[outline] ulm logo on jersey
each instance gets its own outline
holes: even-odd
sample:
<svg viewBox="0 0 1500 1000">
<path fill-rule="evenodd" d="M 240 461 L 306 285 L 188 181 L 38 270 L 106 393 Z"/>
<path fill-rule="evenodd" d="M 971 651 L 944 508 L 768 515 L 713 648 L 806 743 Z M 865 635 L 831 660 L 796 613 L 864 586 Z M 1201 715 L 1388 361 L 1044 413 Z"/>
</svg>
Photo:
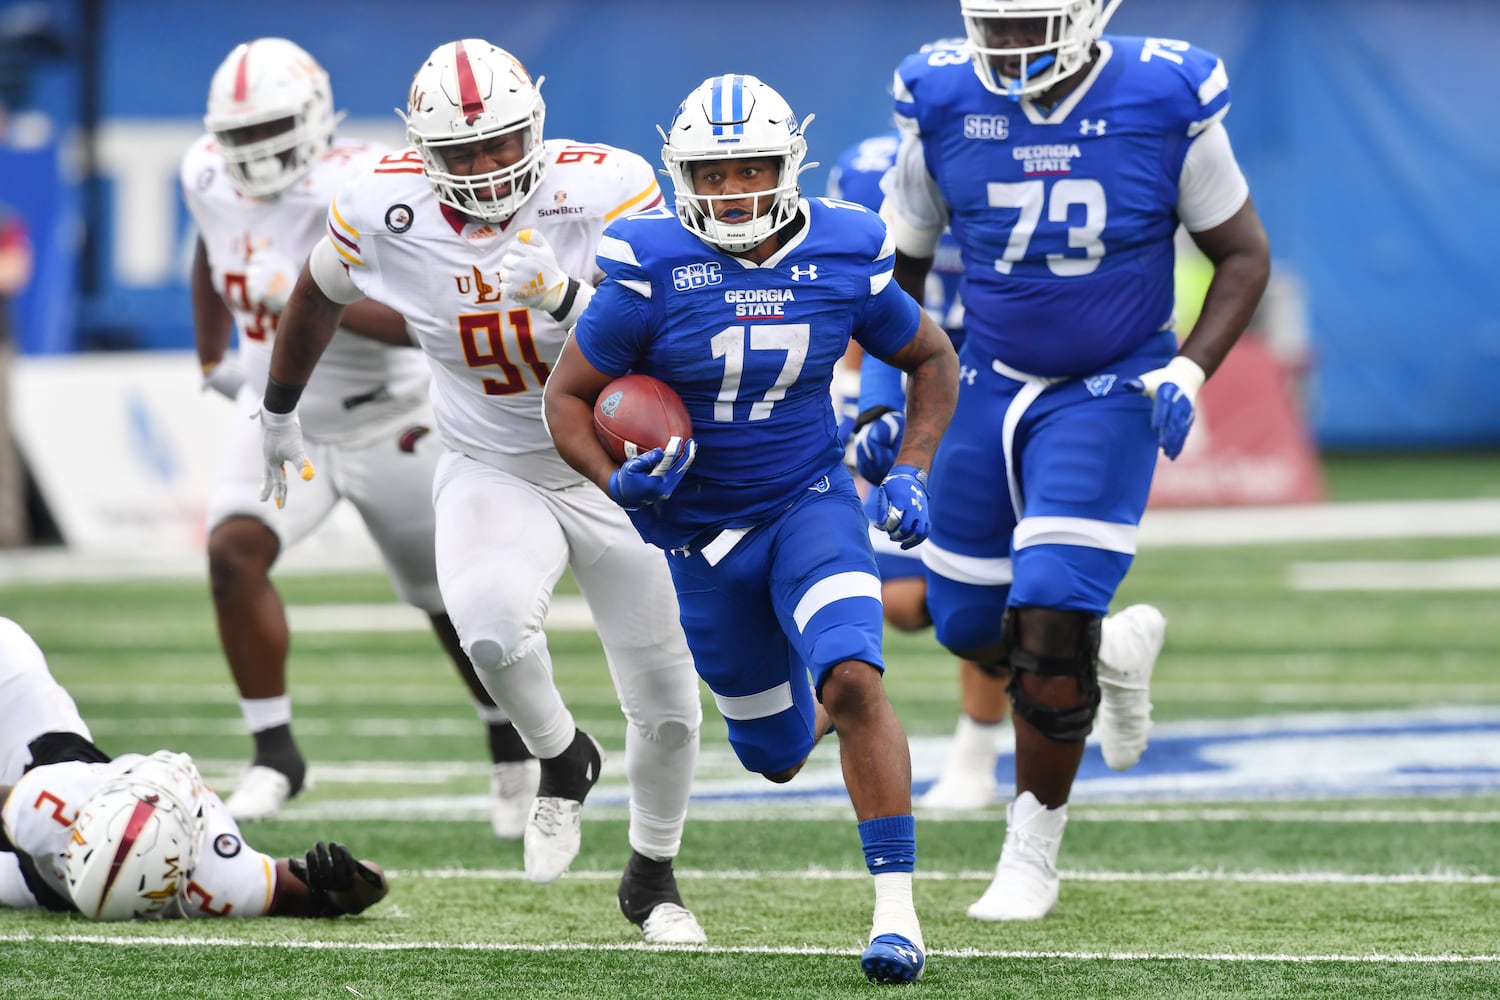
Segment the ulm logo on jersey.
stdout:
<svg viewBox="0 0 1500 1000">
<path fill-rule="evenodd" d="M 1006 140 L 1009 135 L 1008 117 L 1000 115 L 969 114 L 964 116 L 964 136 L 968 139 L 995 140 Z"/>
<path fill-rule="evenodd" d="M 500 301 L 503 295 L 500 275 L 496 273 L 496 282 L 492 285 L 486 281 L 484 276 L 477 267 L 472 267 L 472 276 L 454 276 L 459 294 L 466 297 L 477 290 L 475 300 L 476 304 L 482 304 Z"/>
<path fill-rule="evenodd" d="M 723 282 L 721 264 L 717 262 L 701 262 L 675 267 L 672 272 L 674 288 L 679 291 L 686 291 L 708 287 Z"/>
</svg>

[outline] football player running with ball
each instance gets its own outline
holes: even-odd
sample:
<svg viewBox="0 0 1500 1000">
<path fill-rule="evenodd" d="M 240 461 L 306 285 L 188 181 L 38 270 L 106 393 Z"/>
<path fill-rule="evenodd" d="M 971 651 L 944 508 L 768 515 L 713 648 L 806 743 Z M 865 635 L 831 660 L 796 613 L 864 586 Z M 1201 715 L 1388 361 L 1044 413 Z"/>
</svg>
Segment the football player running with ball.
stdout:
<svg viewBox="0 0 1500 1000">
<path fill-rule="evenodd" d="M 542 419 L 542 389 L 571 327 L 594 293 L 594 252 L 606 225 L 621 215 L 660 203 L 661 192 L 646 161 L 616 147 L 543 138 L 544 107 L 539 84 L 511 54 L 481 39 L 464 39 L 439 46 L 415 73 L 405 116 L 411 148 L 373 163 L 340 187 L 327 212 L 327 237 L 314 248 L 282 317 L 262 410 L 266 482 L 276 496 L 287 496 L 286 463 L 305 480 L 313 475 L 299 430 L 298 402 L 345 306 L 370 296 L 399 310 L 428 359 L 437 426 L 445 447 L 433 484 L 438 579 L 465 651 L 541 766 L 540 789 L 524 833 L 525 873 L 538 884 L 561 877 L 580 849 L 582 802 L 600 775 L 601 749 L 575 722 L 554 684 L 544 624 L 554 585 L 569 567 L 588 602 L 627 721 L 625 767 L 631 788 L 630 857 L 619 891 L 621 909 L 651 943 L 701 943 L 704 932 L 680 898 L 673 872 L 698 753 L 701 712 L 696 678 L 664 559 L 635 535 L 625 514 L 557 456 Z"/>
<path fill-rule="evenodd" d="M 1229 107 L 1229 77 L 1218 58 L 1183 41 L 1101 35 L 1117 0 L 961 0 L 968 44 L 911 55 L 897 69 L 893 91 L 903 139 L 881 209 L 896 243 L 896 281 L 909 290 L 922 289 L 945 224 L 964 250 L 965 339 L 957 410 L 933 464 L 934 532 L 923 554 L 936 636 L 947 649 L 1008 681 L 1016 738 L 1016 788 L 995 878 L 967 913 L 976 920 L 1033 920 L 1049 914 L 1059 896 L 1057 861 L 1072 785 L 1097 714 L 1105 760 L 1118 769 L 1135 763 L 1150 725 L 1149 677 L 1165 623 L 1156 610 L 1140 604 L 1102 623 L 1131 564 L 1159 453 L 1176 459 L 1193 424 L 1195 395 L 1244 331 L 1269 276 L 1268 243 L 1221 121 Z M 1173 322 L 1173 236 L 1181 223 L 1216 267 L 1202 312 L 1180 347 Z"/>
<path fill-rule="evenodd" d="M 806 150 L 803 127 L 781 95 L 753 76 L 731 74 L 707 79 L 680 104 L 661 156 L 675 187 L 676 209 L 639 213 L 612 226 L 600 246 L 599 262 L 608 275 L 552 374 L 545 398 L 549 426 L 560 453 L 627 511 L 644 537 L 666 550 L 696 664 L 726 720 L 731 744 L 743 765 L 777 783 L 792 779 L 831 720 L 877 901 L 863 970 L 877 982 L 911 982 L 923 972 L 924 945 L 911 891 L 916 852 L 908 742 L 883 687 L 880 581 L 861 503 L 843 456 L 829 394 L 834 368 L 852 337 L 911 376 L 905 445 L 878 491 L 877 519 L 894 540 L 915 547 L 930 530 L 925 470 L 951 412 L 957 383 L 956 359 L 947 337 L 892 280 L 893 247 L 878 216 L 855 203 L 801 198 L 798 180 Z M 594 435 L 592 407 L 610 380 L 633 370 L 662 379 L 679 393 L 692 419 L 694 442 L 670 465 L 659 448 L 617 466 Z"/>
<path fill-rule="evenodd" d="M 304 788 L 308 766 L 292 735 L 292 704 L 286 679 L 290 636 L 284 606 L 268 574 L 282 552 L 312 534 L 342 499 L 355 506 L 379 549 L 399 598 L 427 613 L 437 636 L 466 683 L 489 730 L 493 830 L 504 839 L 519 839 L 537 787 L 537 764 L 476 677 L 441 601 L 433 555 L 432 477 L 441 448 L 425 436 L 433 420 L 426 395 L 427 365 L 409 342 L 401 315 L 372 301 L 347 310 L 301 406 L 311 455 L 329 473 L 305 489 L 291 509 L 271 510 L 261 503 L 262 467 L 259 429 L 253 419 L 265 382 L 281 312 L 306 254 L 323 236 L 329 198 L 359 164 L 387 151 L 332 137 L 337 122 L 328 76 L 306 51 L 284 38 L 261 38 L 237 46 L 216 70 L 210 85 L 204 135 L 196 141 L 180 165 L 183 195 L 199 231 L 192 281 L 195 336 L 206 385 L 234 401 L 237 411 L 207 512 L 209 572 L 219 634 L 256 750 L 227 804 L 240 821 L 267 818 Z M 233 325 L 239 328 L 239 365 L 225 359 Z"/>
<path fill-rule="evenodd" d="M 381 869 L 336 843 L 319 842 L 301 858 L 273 858 L 250 847 L 223 801 L 204 785 L 189 755 L 163 750 L 149 756 L 129 754 L 113 759 L 97 748 L 69 693 L 54 679 L 36 642 L 16 622 L 0 617 L 0 810 L 0 907 L 76 912 L 93 921 L 175 917 L 334 916 L 359 913 L 384 898 L 389 888 Z"/>
</svg>

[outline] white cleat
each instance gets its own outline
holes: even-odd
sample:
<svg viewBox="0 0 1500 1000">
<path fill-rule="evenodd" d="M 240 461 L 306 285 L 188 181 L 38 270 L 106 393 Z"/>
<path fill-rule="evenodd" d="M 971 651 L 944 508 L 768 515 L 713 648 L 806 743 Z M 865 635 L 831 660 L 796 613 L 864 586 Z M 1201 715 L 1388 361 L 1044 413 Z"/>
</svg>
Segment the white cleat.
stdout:
<svg viewBox="0 0 1500 1000">
<path fill-rule="evenodd" d="M 655 906 L 641 925 L 641 929 L 645 942 L 655 944 L 702 944 L 707 942 L 706 934 L 691 911 L 680 905 L 670 902 L 662 902 Z"/>
<path fill-rule="evenodd" d="M 1167 621 L 1158 608 L 1137 603 L 1104 620 L 1102 625 L 1098 669 L 1101 699 L 1098 723 L 1102 753 L 1107 766 L 1118 771 L 1127 770 L 1137 763 L 1146 747 L 1152 724 L 1151 718 L 1150 683 L 1155 664 L 1164 643 Z"/>
<path fill-rule="evenodd" d="M 490 784 L 492 830 L 498 839 L 512 841 L 521 839 L 525 831 L 540 780 L 540 762 L 534 759 L 492 764 Z"/>
<path fill-rule="evenodd" d="M 600 777 L 604 756 L 602 748 L 593 737 L 584 734 L 591 745 L 592 756 L 580 769 L 576 781 L 581 790 L 577 799 L 538 794 L 534 799 L 523 836 L 524 871 L 528 879 L 534 883 L 543 884 L 553 882 L 566 872 L 581 848 L 581 816 L 583 800 Z"/>
<path fill-rule="evenodd" d="M 279 770 L 262 765 L 252 765 L 240 778 L 234 791 L 225 803 L 232 817 L 238 821 L 252 821 L 268 818 L 276 814 L 292 795 L 291 780 Z M 311 780 L 304 777 L 304 788 L 310 787 Z"/>
<path fill-rule="evenodd" d="M 527 878 L 534 883 L 541 884 L 551 883 L 566 872 L 581 848 L 581 820 L 582 802 L 566 798 L 537 796 L 534 801 L 524 833 L 524 869 Z"/>
<path fill-rule="evenodd" d="M 1060 881 L 1056 864 L 1066 819 L 1067 805 L 1052 809 L 1045 808 L 1031 792 L 1023 792 L 1007 809 L 1007 830 L 995 877 L 981 898 L 967 909 L 969 918 L 986 921 L 1013 921 L 1042 919 L 1052 910 L 1058 898 Z"/>
</svg>

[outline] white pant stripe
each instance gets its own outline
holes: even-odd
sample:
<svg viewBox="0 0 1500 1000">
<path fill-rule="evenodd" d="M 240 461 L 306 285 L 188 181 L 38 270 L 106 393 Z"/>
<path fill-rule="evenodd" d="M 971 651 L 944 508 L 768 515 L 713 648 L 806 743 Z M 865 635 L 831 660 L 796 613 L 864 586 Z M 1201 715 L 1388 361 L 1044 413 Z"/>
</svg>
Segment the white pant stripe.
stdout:
<svg viewBox="0 0 1500 1000">
<path fill-rule="evenodd" d="M 804 631 L 808 622 L 821 609 L 837 601 L 850 598 L 863 597 L 881 600 L 881 587 L 879 578 L 873 574 L 862 572 L 844 572 L 827 577 L 814 584 L 803 596 L 794 610 L 794 619 L 799 631 Z"/>
<path fill-rule="evenodd" d="M 745 721 L 771 717 L 792 707 L 793 701 L 790 682 L 784 682 L 774 687 L 754 694 L 742 696 L 726 696 L 715 693 L 714 698 L 721 714 L 727 719 Z"/>
<path fill-rule="evenodd" d="M 979 586 L 998 586 L 1011 584 L 1013 578 L 1012 563 L 1009 557 L 987 558 L 962 555 L 940 548 L 930 538 L 916 549 L 920 554 L 924 565 L 940 576 L 961 583 Z"/>
<path fill-rule="evenodd" d="M 1016 549 L 1043 544 L 1060 544 L 1100 549 L 1134 555 L 1137 549 L 1138 526 L 1083 518 L 1038 516 L 1023 518 L 1018 524 L 1013 536 L 1013 544 Z"/>
</svg>

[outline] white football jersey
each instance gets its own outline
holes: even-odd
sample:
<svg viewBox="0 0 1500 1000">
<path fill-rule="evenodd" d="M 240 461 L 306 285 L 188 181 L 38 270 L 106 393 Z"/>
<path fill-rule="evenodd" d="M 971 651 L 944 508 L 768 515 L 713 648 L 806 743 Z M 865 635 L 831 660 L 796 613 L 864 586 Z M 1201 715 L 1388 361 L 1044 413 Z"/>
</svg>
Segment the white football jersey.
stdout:
<svg viewBox="0 0 1500 1000">
<path fill-rule="evenodd" d="M 571 482 L 580 478 L 556 455 L 542 418 L 542 389 L 569 332 L 547 313 L 520 306 L 503 292 L 500 259 L 520 231 L 536 228 L 553 249 L 561 267 L 577 279 L 595 284 L 601 279 L 594 256 L 605 228 L 618 217 L 659 205 L 663 198 L 652 169 L 639 155 L 614 147 L 553 138 L 543 144 L 547 167 L 532 196 L 506 223 L 488 223 L 463 216 L 437 201 L 414 149 L 387 156 L 342 188 L 329 209 L 329 239 L 359 290 L 401 312 L 428 358 L 433 374 L 431 391 L 436 420 L 449 445 L 467 453 L 546 453 L 555 474 Z"/>
<path fill-rule="evenodd" d="M 350 142 L 336 142 L 302 179 L 274 199 L 253 199 L 239 194 L 231 184 L 212 134 L 200 136 L 181 162 L 181 190 L 206 248 L 214 286 L 233 314 L 239 334 L 240 361 L 248 382 L 260 396 L 265 388 L 278 316 L 248 302 L 245 267 L 251 250 L 271 250 L 285 257 L 298 272 L 314 245 L 325 235 L 329 203 L 346 178 L 386 153 L 385 148 Z M 365 417 L 357 401 L 420 396 L 426 390 L 427 369 L 416 349 L 390 347 L 340 328 L 321 357 L 297 409 L 305 434 L 312 439 L 337 438 L 359 427 Z"/>
<path fill-rule="evenodd" d="M 39 874 L 64 898 L 69 898 L 65 874 L 65 858 L 73 822 L 87 799 L 105 781 L 143 759 L 139 754 L 128 754 L 108 763 L 68 762 L 34 767 L 18 780 L 0 812 L 6 834 L 18 850 L 32 857 Z M 268 913 L 275 888 L 275 860 L 251 848 L 244 840 L 237 824 L 218 795 L 206 788 L 203 797 L 206 821 L 197 867 L 164 917 L 255 917 Z"/>
</svg>

